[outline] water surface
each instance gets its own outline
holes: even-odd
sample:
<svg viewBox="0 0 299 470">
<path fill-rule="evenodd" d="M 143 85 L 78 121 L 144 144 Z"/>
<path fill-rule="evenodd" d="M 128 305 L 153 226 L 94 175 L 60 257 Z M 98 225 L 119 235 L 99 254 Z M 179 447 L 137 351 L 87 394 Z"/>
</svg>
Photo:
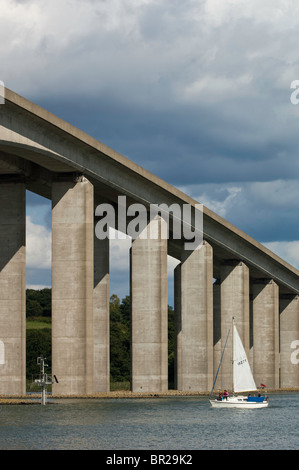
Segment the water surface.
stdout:
<svg viewBox="0 0 299 470">
<path fill-rule="evenodd" d="M 249 449 L 247 450 L 299 449 L 299 429 L 298 425 L 299 393 L 284 393 L 271 396 L 269 408 L 254 410 L 212 409 L 206 397 L 178 397 L 143 399 L 70 399 L 50 400 L 45 407 L 39 404 L 25 405 L 0 405 L 0 450 L 92 450 L 127 450 L 166 450 L 220 450 L 225 449 L 230 450 Z"/>
</svg>

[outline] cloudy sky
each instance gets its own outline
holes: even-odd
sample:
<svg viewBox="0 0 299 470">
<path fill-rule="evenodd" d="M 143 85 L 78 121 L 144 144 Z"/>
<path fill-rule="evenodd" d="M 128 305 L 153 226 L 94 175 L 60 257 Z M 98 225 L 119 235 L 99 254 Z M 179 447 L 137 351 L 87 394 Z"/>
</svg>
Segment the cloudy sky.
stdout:
<svg viewBox="0 0 299 470">
<path fill-rule="evenodd" d="M 50 0 L 0 0 L 0 78 L 6 86 L 76 126 L 190 195 L 274 251 L 299 269 L 299 104 L 291 101 L 292 82 L 299 79 L 298 31 L 299 23 L 299 3 L 294 0 Z M 51 215 L 49 202 L 27 193 L 28 243 L 27 285 L 50 285 Z M 119 241 L 111 247 L 112 271 L 112 290 L 122 297 L 128 293 L 127 262 L 127 246 Z"/>
</svg>

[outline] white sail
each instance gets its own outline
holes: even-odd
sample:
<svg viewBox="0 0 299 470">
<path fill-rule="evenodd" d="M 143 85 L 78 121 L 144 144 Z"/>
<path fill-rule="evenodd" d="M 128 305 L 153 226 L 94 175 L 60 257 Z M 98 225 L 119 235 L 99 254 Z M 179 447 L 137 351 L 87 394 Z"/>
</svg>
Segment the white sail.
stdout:
<svg viewBox="0 0 299 470">
<path fill-rule="evenodd" d="M 241 392 L 257 390 L 256 386 L 251 370 L 244 348 L 241 340 L 238 333 L 235 325 L 233 326 L 234 330 L 233 359 L 233 384 L 235 392 Z"/>
</svg>

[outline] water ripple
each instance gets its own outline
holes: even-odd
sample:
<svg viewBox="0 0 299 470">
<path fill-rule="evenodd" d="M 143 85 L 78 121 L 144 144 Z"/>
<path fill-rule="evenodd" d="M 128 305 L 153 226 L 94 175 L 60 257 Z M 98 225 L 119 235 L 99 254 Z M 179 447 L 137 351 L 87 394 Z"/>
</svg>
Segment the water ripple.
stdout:
<svg viewBox="0 0 299 470">
<path fill-rule="evenodd" d="M 63 400 L 43 406 L 33 405 L 0 406 L 0 449 L 21 450 L 25 449 L 82 450 L 94 449 L 111 450 L 115 449 L 124 450 L 153 450 L 166 449 L 170 450 L 235 449 L 269 450 L 274 449 L 299 449 L 298 417 L 299 397 L 298 393 L 272 395 L 269 408 L 258 410 L 242 410 L 212 409 L 204 397 L 178 397 L 146 399 Z"/>
</svg>

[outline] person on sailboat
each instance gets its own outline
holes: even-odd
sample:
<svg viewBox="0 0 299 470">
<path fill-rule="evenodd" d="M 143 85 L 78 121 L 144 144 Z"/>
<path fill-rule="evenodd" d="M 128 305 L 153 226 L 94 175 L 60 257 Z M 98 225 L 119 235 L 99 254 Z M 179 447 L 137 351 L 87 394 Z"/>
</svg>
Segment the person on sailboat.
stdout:
<svg viewBox="0 0 299 470">
<path fill-rule="evenodd" d="M 222 394 L 220 391 L 217 398 L 218 401 L 222 401 Z"/>
<path fill-rule="evenodd" d="M 224 390 L 223 397 L 223 399 L 227 400 L 229 396 L 229 392 L 228 394 L 227 390 Z"/>
</svg>

